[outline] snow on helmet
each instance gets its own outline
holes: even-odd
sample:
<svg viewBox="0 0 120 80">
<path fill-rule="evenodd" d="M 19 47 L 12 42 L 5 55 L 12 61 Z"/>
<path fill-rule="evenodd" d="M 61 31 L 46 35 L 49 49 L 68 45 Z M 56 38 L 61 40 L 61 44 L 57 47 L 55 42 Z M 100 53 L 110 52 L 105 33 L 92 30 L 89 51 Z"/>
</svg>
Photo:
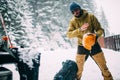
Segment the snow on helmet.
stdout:
<svg viewBox="0 0 120 80">
<path fill-rule="evenodd" d="M 81 11 L 81 9 L 80 5 L 75 2 L 72 2 L 70 5 L 70 10 L 72 13 L 75 9 L 79 8 Z"/>
<path fill-rule="evenodd" d="M 96 40 L 96 34 L 92 33 L 86 33 L 88 34 L 84 34 L 83 37 L 82 43 L 84 48 L 88 49 L 86 50 L 91 50 L 92 46 L 95 44 Z"/>
</svg>

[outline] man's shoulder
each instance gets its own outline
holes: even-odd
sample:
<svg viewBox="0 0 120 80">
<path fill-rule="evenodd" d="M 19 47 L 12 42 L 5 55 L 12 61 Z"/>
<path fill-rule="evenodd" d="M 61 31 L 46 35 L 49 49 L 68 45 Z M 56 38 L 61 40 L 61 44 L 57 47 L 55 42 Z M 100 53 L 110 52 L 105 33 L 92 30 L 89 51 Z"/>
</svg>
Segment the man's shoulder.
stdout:
<svg viewBox="0 0 120 80">
<path fill-rule="evenodd" d="M 88 15 L 86 16 L 94 16 L 94 14 L 93 13 L 88 11 L 84 9 L 83 8 L 83 13 L 86 14 Z"/>
<path fill-rule="evenodd" d="M 72 17 L 70 21 L 70 22 L 74 22 L 75 21 L 75 17 Z"/>
<path fill-rule="evenodd" d="M 89 13 L 89 16 L 92 17 L 95 15 L 93 13 Z"/>
</svg>

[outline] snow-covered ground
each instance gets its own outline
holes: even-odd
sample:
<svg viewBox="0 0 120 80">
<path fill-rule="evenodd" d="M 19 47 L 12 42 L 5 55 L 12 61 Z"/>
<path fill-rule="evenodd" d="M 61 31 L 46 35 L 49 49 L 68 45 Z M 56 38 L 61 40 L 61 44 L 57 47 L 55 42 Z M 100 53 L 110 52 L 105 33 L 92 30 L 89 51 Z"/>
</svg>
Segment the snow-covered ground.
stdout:
<svg viewBox="0 0 120 80">
<path fill-rule="evenodd" d="M 39 80 L 53 80 L 55 74 L 60 70 L 62 66 L 62 62 L 68 60 L 66 59 L 75 60 L 76 50 L 77 49 L 59 49 L 55 51 L 42 51 L 40 64 L 39 75 Z M 107 64 L 107 65 L 113 76 L 114 80 L 120 80 L 120 67 L 119 63 L 120 59 L 120 52 L 116 52 L 112 50 L 104 49 L 103 50 L 106 58 Z M 83 77 L 82 75 L 82 80 L 103 80 L 101 73 L 98 67 L 94 61 L 93 61 L 91 57 L 89 57 L 84 66 Z M 3 65 L 13 71 L 13 77 L 14 79 L 12 80 L 19 80 L 19 76 L 18 72 L 17 72 L 14 64 L 10 64 L 12 65 Z"/>
<path fill-rule="evenodd" d="M 73 60 L 75 60 L 76 50 L 77 49 L 69 49 L 67 50 L 59 50 L 51 52 L 47 52 L 43 54 L 42 53 L 41 59 L 40 74 L 40 80 L 53 80 L 53 78 L 57 71 L 58 72 L 62 66 L 62 62 L 68 59 Z M 113 52 L 115 51 L 103 49 L 103 51 L 104 51 L 107 62 L 107 64 L 115 80 L 120 80 L 120 70 L 119 72 L 120 68 L 119 64 L 120 58 L 119 58 L 120 56 L 120 52 Z M 82 80 L 88 80 L 89 77 L 89 80 L 103 80 L 102 77 L 101 73 L 99 69 L 93 60 L 89 57 L 89 58 L 85 64 L 84 70 L 82 78 Z"/>
</svg>

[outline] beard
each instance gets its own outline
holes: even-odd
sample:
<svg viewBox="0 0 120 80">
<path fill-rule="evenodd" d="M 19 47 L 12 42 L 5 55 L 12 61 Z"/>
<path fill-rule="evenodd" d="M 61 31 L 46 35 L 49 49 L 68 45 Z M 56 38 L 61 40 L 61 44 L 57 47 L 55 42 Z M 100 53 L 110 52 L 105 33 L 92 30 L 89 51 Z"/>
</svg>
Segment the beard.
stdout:
<svg viewBox="0 0 120 80">
<path fill-rule="evenodd" d="M 83 14 L 83 10 L 80 10 L 80 14 L 79 12 L 77 16 L 74 16 L 78 18 L 81 17 Z"/>
</svg>

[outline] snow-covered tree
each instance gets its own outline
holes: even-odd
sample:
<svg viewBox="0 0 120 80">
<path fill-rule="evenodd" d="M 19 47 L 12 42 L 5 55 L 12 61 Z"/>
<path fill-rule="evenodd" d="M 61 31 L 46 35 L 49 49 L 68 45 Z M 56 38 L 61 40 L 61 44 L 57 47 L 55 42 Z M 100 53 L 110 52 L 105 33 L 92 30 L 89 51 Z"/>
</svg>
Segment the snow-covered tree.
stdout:
<svg viewBox="0 0 120 80">
<path fill-rule="evenodd" d="M 1 2 L 0 9 L 0 13 L 2 14 L 5 24 L 5 25 L 7 29 L 7 31 L 12 41 L 16 43 L 14 44 L 17 45 L 15 44 L 20 45 L 20 41 L 24 39 L 24 35 L 26 34 L 24 28 L 26 27 L 22 25 L 22 18 L 24 14 L 23 14 L 18 10 L 20 9 L 16 3 L 18 3 L 16 1 L 12 0 L 1 0 L 0 4 Z"/>
</svg>

